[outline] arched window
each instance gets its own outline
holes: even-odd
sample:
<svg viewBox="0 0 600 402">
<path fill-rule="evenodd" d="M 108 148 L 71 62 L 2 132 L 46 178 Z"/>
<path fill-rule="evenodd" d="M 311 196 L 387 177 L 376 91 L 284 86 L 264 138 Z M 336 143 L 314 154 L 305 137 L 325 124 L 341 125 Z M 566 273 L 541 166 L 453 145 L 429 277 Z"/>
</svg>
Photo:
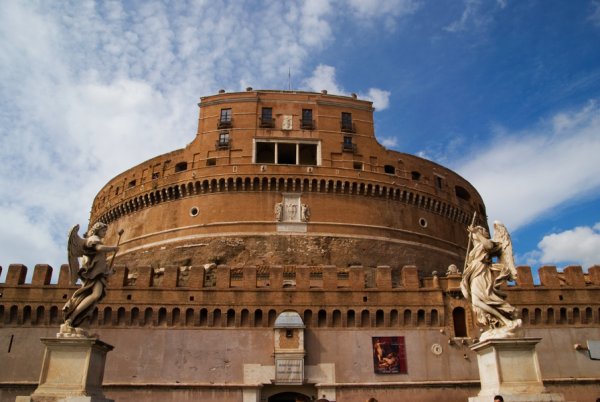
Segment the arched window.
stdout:
<svg viewBox="0 0 600 402">
<path fill-rule="evenodd" d="M 367 310 L 363 310 L 361 314 L 361 319 L 360 326 L 363 327 L 370 327 L 371 323 L 370 322 L 370 312 Z"/>
<path fill-rule="evenodd" d="M 263 325 L 262 320 L 263 314 L 261 309 L 256 309 L 254 315 L 254 326 L 256 327 L 260 327 Z"/>
<path fill-rule="evenodd" d="M 131 309 L 131 325 L 134 326 L 139 326 L 140 323 L 139 308 L 135 307 Z"/>
<path fill-rule="evenodd" d="M 403 315 L 403 322 L 404 326 L 411 326 L 412 324 L 412 311 L 409 309 L 405 309 Z"/>
<path fill-rule="evenodd" d="M 143 325 L 145 326 L 154 325 L 153 314 L 153 309 L 149 307 L 145 309 L 144 316 L 144 321 Z"/>
<path fill-rule="evenodd" d="M 347 315 L 347 327 L 355 327 L 356 324 L 355 319 L 355 311 L 353 310 L 348 310 Z"/>
<path fill-rule="evenodd" d="M 157 325 L 160 326 L 166 326 L 167 322 L 167 315 L 166 308 L 162 307 L 164 308 L 160 308 L 158 314 L 158 321 Z"/>
<path fill-rule="evenodd" d="M 229 309 L 227 312 L 227 319 L 226 326 L 229 327 L 234 327 L 235 325 L 235 310 L 233 309 Z"/>
<path fill-rule="evenodd" d="M 318 315 L 318 321 L 317 326 L 320 327 L 325 327 L 326 325 L 327 314 L 325 310 L 319 310 Z"/>
<path fill-rule="evenodd" d="M 452 312 L 454 331 L 454 337 L 468 337 L 467 331 L 466 320 L 466 316 L 464 308 L 460 307 L 456 307 Z"/>
<path fill-rule="evenodd" d="M 384 326 L 384 311 L 382 310 L 377 310 L 376 313 L 376 317 L 375 319 L 376 323 L 376 327 L 380 327 Z"/>
<path fill-rule="evenodd" d="M 439 319 L 438 312 L 436 309 L 432 309 L 431 312 L 431 326 L 438 326 L 439 324 Z"/>
<path fill-rule="evenodd" d="M 333 311 L 332 320 L 332 326 L 335 327 L 341 327 L 341 313 L 339 310 L 335 310 Z"/>
</svg>

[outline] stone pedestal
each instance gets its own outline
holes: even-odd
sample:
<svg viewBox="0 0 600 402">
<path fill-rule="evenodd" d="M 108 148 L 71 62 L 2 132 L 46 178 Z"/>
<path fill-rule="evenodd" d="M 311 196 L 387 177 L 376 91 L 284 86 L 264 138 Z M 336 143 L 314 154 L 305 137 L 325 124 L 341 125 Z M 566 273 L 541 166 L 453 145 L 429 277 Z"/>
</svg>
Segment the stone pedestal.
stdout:
<svg viewBox="0 0 600 402">
<path fill-rule="evenodd" d="M 38 387 L 31 396 L 21 396 L 16 398 L 16 402 L 112 402 L 112 400 L 105 398 L 101 389 L 103 380 L 106 355 L 114 347 L 94 338 L 74 338 L 42 338 L 41 340 L 46 346 L 39 383 Z"/>
<path fill-rule="evenodd" d="M 543 385 L 535 346 L 542 338 L 510 338 L 508 339 L 489 339 L 473 345 L 471 349 L 477 353 L 478 364 L 481 384 L 481 390 L 477 396 L 469 398 L 469 402 L 492 402 L 495 395 L 502 395 L 505 402 L 564 402 L 564 397 L 559 394 L 548 393 Z"/>
</svg>

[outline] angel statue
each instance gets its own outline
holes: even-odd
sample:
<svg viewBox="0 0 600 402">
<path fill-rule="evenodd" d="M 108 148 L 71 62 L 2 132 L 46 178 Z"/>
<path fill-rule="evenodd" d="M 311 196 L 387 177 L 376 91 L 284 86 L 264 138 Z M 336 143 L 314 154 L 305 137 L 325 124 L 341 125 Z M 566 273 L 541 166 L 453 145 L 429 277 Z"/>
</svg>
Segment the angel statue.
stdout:
<svg viewBox="0 0 600 402">
<path fill-rule="evenodd" d="M 76 225 L 69 231 L 68 246 L 68 259 L 71 283 L 76 285 L 77 279 L 81 279 L 82 283 L 81 287 L 75 291 L 62 309 L 65 322 L 61 325 L 59 336 L 79 336 L 84 337 L 88 335 L 80 326 L 85 319 L 91 315 L 95 307 L 104 298 L 108 276 L 113 274 L 112 264 L 114 257 L 110 264 L 107 261 L 107 252 L 118 252 L 118 246 L 107 246 L 102 243 L 108 227 L 105 223 L 98 222 L 89 229 L 82 240 L 78 233 L 80 225 Z M 119 241 L 123 232 L 122 229 L 119 233 Z M 81 268 L 78 264 L 81 259 Z"/>
<path fill-rule="evenodd" d="M 521 320 L 516 317 L 515 308 L 506 302 L 506 294 L 499 289 L 503 282 L 516 280 L 517 272 L 514 263 L 511 238 L 505 226 L 497 220 L 494 224 L 494 238 L 490 240 L 490 235 L 484 227 L 472 225 L 468 227 L 472 249 L 468 252 L 461 284 L 461 290 L 465 298 L 470 301 L 478 323 L 489 328 L 489 329 L 481 334 L 480 341 L 492 338 L 504 338 L 515 337 L 521 326 Z"/>
</svg>

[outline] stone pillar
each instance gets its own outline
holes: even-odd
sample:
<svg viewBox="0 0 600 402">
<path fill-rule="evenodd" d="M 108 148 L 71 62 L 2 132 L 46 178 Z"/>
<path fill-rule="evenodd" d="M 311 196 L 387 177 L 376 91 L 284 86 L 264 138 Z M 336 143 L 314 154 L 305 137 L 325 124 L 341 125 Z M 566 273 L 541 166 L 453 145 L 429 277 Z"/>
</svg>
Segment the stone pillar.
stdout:
<svg viewBox="0 0 600 402">
<path fill-rule="evenodd" d="M 41 338 L 46 347 L 38 386 L 31 396 L 20 396 L 16 398 L 16 402 L 112 402 L 112 400 L 105 398 L 102 391 L 102 384 L 107 353 L 114 347 L 94 338 L 74 338 Z"/>
<path fill-rule="evenodd" d="M 509 338 L 507 339 L 490 339 L 475 344 L 470 348 L 477 353 L 477 357 L 481 386 L 478 396 L 469 398 L 469 402 L 491 402 L 494 395 L 502 395 L 506 402 L 564 402 L 564 397 L 559 394 L 548 393 L 543 384 L 535 346 L 542 338 Z"/>
</svg>

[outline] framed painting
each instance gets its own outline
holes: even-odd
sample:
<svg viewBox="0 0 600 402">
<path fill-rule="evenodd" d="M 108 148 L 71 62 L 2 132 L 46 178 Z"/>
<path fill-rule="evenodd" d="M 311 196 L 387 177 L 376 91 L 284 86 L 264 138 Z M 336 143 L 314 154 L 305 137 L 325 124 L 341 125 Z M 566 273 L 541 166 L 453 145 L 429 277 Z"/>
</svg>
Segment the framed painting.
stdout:
<svg viewBox="0 0 600 402">
<path fill-rule="evenodd" d="M 372 337 L 373 356 L 374 372 L 377 374 L 407 374 L 407 369 L 405 339 L 406 338 L 398 336 L 391 337 Z"/>
</svg>

